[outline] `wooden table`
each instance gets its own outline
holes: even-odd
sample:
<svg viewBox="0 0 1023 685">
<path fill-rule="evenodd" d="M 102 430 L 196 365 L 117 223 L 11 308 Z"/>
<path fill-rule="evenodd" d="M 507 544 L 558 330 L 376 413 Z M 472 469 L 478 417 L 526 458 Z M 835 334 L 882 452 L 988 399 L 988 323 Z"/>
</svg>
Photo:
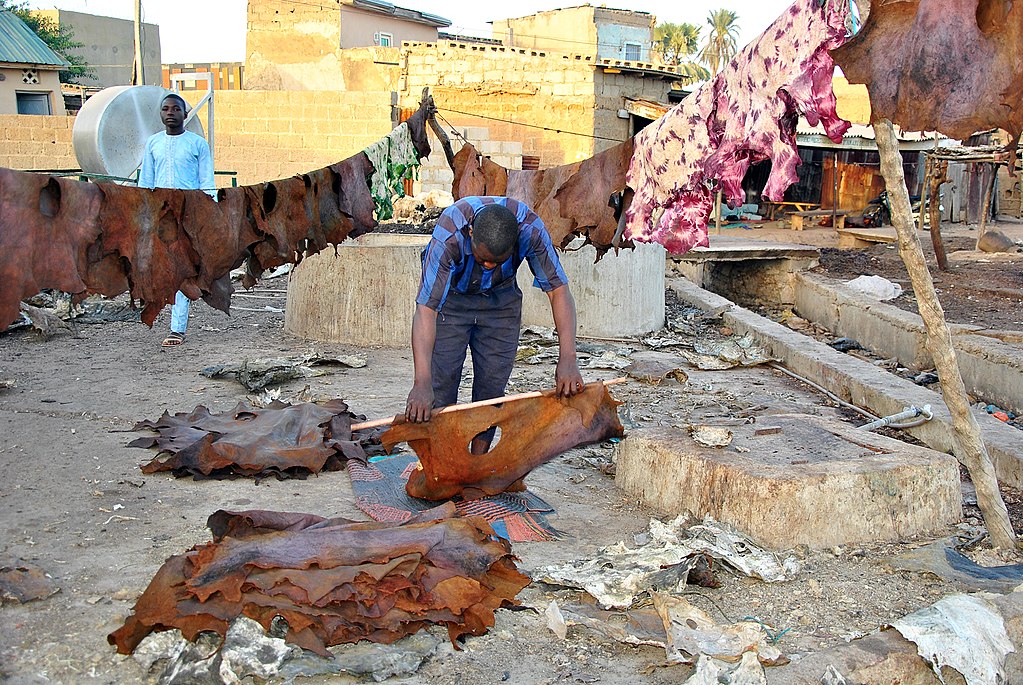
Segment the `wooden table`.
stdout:
<svg viewBox="0 0 1023 685">
<path fill-rule="evenodd" d="M 803 230 L 804 219 L 816 219 L 834 216 L 834 229 L 839 230 L 844 229 L 844 222 L 846 215 L 850 213 L 849 210 L 828 209 L 826 210 L 798 211 L 794 212 L 789 215 L 792 229 L 799 231 Z"/>
<path fill-rule="evenodd" d="M 796 211 L 809 211 L 820 207 L 818 203 L 800 202 L 784 202 L 764 201 L 762 203 L 767 211 L 767 220 L 774 221 L 779 212 L 785 214 Z"/>
</svg>

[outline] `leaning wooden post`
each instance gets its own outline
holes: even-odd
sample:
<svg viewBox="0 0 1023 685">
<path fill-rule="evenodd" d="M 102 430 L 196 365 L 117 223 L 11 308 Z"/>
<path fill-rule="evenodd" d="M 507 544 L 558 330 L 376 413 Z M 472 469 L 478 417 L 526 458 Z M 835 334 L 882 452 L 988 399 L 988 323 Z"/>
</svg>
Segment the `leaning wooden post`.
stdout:
<svg viewBox="0 0 1023 685">
<path fill-rule="evenodd" d="M 980 435 L 980 428 L 971 410 L 953 346 L 952 337 L 934 287 L 915 228 L 896 135 L 891 120 L 873 121 L 875 136 L 892 211 L 892 221 L 897 233 L 899 250 L 908 272 L 927 334 L 927 345 L 932 355 L 940 382 L 943 398 L 951 413 L 955 454 L 965 463 L 976 488 L 978 502 L 993 545 L 1002 548 L 1016 548 L 1016 538 L 1010 523 L 1006 507 L 1001 497 L 994 468 Z"/>
</svg>

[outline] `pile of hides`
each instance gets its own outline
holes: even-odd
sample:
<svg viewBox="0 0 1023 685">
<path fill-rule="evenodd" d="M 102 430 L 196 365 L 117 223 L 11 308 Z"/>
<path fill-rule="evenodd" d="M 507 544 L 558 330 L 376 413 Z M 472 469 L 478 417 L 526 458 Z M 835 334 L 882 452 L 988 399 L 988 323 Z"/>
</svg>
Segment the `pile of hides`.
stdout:
<svg viewBox="0 0 1023 685">
<path fill-rule="evenodd" d="M 406 488 L 408 495 L 434 501 L 460 496 L 466 499 L 526 488 L 521 480 L 536 467 L 576 446 L 624 435 L 624 430 L 618 418 L 616 407 L 621 403 L 613 399 L 603 382 L 585 385 L 582 392 L 571 397 L 558 398 L 552 391 L 540 397 L 520 399 L 503 403 L 435 414 L 427 423 L 406 423 L 402 416 L 379 438 L 388 452 L 399 442 L 407 442 L 419 457 L 421 467 L 410 474 Z M 472 438 L 496 425 L 501 431 L 501 439 L 485 456 L 470 454 L 469 447 Z"/>
<path fill-rule="evenodd" d="M 832 54 L 851 83 L 867 84 L 873 120 L 889 119 L 905 130 L 937 130 L 953 138 L 965 140 L 975 132 L 998 127 L 1012 135 L 1008 148 L 1014 156 L 1023 126 L 1023 70 L 1019 56 L 1023 53 L 1023 4 L 1009 0 L 977 0 L 950 2 L 943 0 L 906 0 L 902 2 L 872 3 L 865 25 L 853 40 Z"/>
<path fill-rule="evenodd" d="M 360 441 L 353 439 L 351 427 L 354 416 L 342 400 L 332 400 L 321 404 L 309 403 L 294 405 L 276 401 L 265 408 L 257 408 L 241 401 L 232 411 L 212 415 L 206 407 L 199 405 L 190 413 L 164 414 L 157 422 L 143 421 L 136 424 L 134 430 L 148 429 L 157 432 L 156 436 L 139 438 L 129 443 L 130 447 L 155 448 L 160 451 L 151 461 L 141 466 L 143 473 L 170 471 L 179 477 L 191 475 L 196 478 L 251 477 L 303 478 L 310 474 L 343 469 L 345 459 L 367 460 L 366 448 L 373 450 L 372 439 L 367 436 Z"/>
<path fill-rule="evenodd" d="M 742 181 L 752 163 L 771 159 L 771 173 L 763 192 L 764 199 L 782 201 L 784 192 L 797 178 L 796 122 L 801 113 L 812 126 L 822 122 L 830 139 L 837 143 L 851 124 L 838 118 L 832 84 L 834 65 L 828 51 L 845 43 L 849 6 L 848 0 L 797 0 L 782 16 L 711 79 L 635 137 L 635 150 L 628 170 L 627 185 L 636 192 L 625 214 L 625 238 L 637 241 L 662 243 L 671 253 L 681 254 L 696 246 L 708 246 L 707 224 L 715 202 L 715 179 L 730 207 L 745 203 Z"/>
<path fill-rule="evenodd" d="M 227 313 L 232 289 L 229 272 L 246 263 L 246 286 L 251 286 L 264 270 L 300 261 L 303 257 L 372 230 L 377 224 L 368 178 L 375 169 L 364 151 L 337 163 L 305 174 L 254 185 L 219 189 L 216 202 L 202 190 L 144 189 L 107 183 L 93 183 L 0 168 L 0 277 L 0 331 L 19 318 L 19 300 L 49 287 L 74 294 L 79 301 L 91 292 L 111 297 L 127 292 L 142 305 L 141 319 L 150 326 L 162 308 L 173 301 L 177 290 Z M 430 153 L 425 124 L 434 106 L 429 98 L 404 125 L 420 158 Z"/>
<path fill-rule="evenodd" d="M 328 657 L 327 646 L 364 640 L 388 644 L 432 624 L 445 625 L 452 642 L 464 635 L 483 635 L 494 623 L 494 613 L 499 607 L 516 605 L 515 596 L 530 580 L 516 569 L 508 544 L 495 537 L 489 525 L 480 518 L 452 518 L 455 509 L 449 504 L 432 510 L 403 525 L 355 522 L 301 514 L 258 511 L 237 513 L 218 511 L 208 521 L 214 540 L 167 560 L 140 598 L 124 625 L 107 637 L 121 654 L 131 653 L 150 632 L 177 628 L 191 641 L 205 630 L 224 636 L 233 619 L 248 616 L 268 630 L 278 616 L 288 624 L 286 641 Z"/>
</svg>

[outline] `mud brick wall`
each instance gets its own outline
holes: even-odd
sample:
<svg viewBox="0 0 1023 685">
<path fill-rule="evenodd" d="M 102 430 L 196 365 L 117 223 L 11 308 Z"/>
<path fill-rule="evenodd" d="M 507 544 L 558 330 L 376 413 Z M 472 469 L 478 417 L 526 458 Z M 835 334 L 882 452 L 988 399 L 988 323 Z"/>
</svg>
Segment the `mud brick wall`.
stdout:
<svg viewBox="0 0 1023 685">
<path fill-rule="evenodd" d="M 72 149 L 72 130 L 74 118 L 66 116 L 13 115 L 0 115 L 0 166 L 19 170 L 38 169 L 77 169 L 78 164 Z"/>
</svg>

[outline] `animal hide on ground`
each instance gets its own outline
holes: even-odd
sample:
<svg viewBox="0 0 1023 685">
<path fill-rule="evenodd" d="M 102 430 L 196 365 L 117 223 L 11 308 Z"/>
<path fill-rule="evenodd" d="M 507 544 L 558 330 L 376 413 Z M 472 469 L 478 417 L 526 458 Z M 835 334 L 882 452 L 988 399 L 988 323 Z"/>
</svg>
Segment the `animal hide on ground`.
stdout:
<svg viewBox="0 0 1023 685">
<path fill-rule="evenodd" d="M 831 52 L 851 83 L 867 84 L 873 119 L 887 118 L 905 130 L 936 130 L 956 139 L 967 139 L 972 133 L 997 127 L 1008 131 L 1017 141 L 1023 131 L 1023 3 L 1011 0 L 904 0 L 900 2 L 873 2 L 865 26 L 849 43 Z"/>
<path fill-rule="evenodd" d="M 464 145 L 454 158 L 455 176 L 451 191 L 455 199 L 475 195 L 505 195 L 526 203 L 543 220 L 555 246 L 565 247 L 579 234 L 596 247 L 599 257 L 612 247 L 632 246 L 628 244 L 613 244 L 620 212 L 620 195 L 625 188 L 625 176 L 633 150 L 633 143 L 631 139 L 582 161 L 542 170 L 507 170 L 479 153 L 471 144 Z"/>
<path fill-rule="evenodd" d="M 399 442 L 407 442 L 420 458 L 421 468 L 410 475 L 406 489 L 409 495 L 434 501 L 447 499 L 459 495 L 469 499 L 483 495 L 494 495 L 513 488 L 522 489 L 521 481 L 530 471 L 573 447 L 624 435 L 615 409 L 620 403 L 613 399 L 602 382 L 587 384 L 581 394 L 560 399 L 551 392 L 540 397 L 515 400 L 499 405 L 491 405 L 435 414 L 427 423 L 407 423 L 402 416 L 379 438 L 388 452 Z M 469 452 L 470 440 L 493 426 L 498 426 L 501 432 L 499 440 L 486 455 L 474 455 Z"/>
<path fill-rule="evenodd" d="M 210 305 L 227 312 L 230 302 L 230 271 L 247 262 L 246 286 L 251 286 L 264 270 L 286 263 L 298 263 L 302 257 L 372 230 L 377 224 L 367 178 L 373 168 L 364 152 L 327 167 L 285 179 L 218 191 L 218 203 L 201 190 L 144 189 L 107 183 L 92 183 L 0 168 L 0 331 L 18 318 L 18 301 L 50 287 L 74 294 L 79 300 L 94 292 L 110 297 L 126 292 L 142 306 L 142 319 L 148 326 L 179 289 L 192 299 L 204 298 Z M 407 121 L 415 148 L 421 159 L 430 153 L 425 126 L 432 101 Z"/>
<path fill-rule="evenodd" d="M 278 615 L 287 623 L 286 641 L 328 657 L 327 646 L 366 640 L 387 644 L 431 624 L 446 625 L 452 642 L 464 635 L 482 635 L 494 624 L 496 609 L 515 605 L 515 595 L 530 582 L 515 566 L 508 543 L 498 538 L 483 518 L 452 518 L 455 508 L 450 504 L 426 512 L 404 525 L 327 520 L 312 515 L 269 512 L 215 512 L 208 525 L 214 530 L 214 540 L 166 560 L 121 628 L 107 636 L 121 654 L 131 653 L 148 633 L 176 628 L 190 641 L 206 630 L 224 635 L 232 620 L 244 615 L 260 623 L 267 631 Z"/>
<path fill-rule="evenodd" d="M 151 461 L 141 466 L 143 473 L 170 471 L 179 476 L 191 475 L 197 478 L 247 476 L 288 478 L 342 469 L 345 458 L 353 458 L 365 461 L 367 456 L 363 446 L 351 436 L 352 415 L 342 400 L 332 400 L 323 404 L 305 403 L 297 405 L 275 402 L 262 410 L 240 402 L 232 411 L 213 415 L 204 406 L 198 406 L 191 413 L 165 414 L 156 422 L 143 421 L 135 425 L 134 430 L 150 429 L 157 432 L 157 436 L 139 438 L 129 443 L 129 447 L 156 448 L 160 451 Z"/>
<path fill-rule="evenodd" d="M 798 115 L 803 114 L 811 125 L 822 122 L 830 138 L 838 143 L 850 124 L 838 118 L 832 85 L 833 63 L 828 51 L 845 42 L 849 0 L 798 0 L 785 13 L 710 80 L 637 135 L 626 182 L 636 193 L 626 212 L 624 237 L 637 241 L 662 243 L 671 253 L 681 254 L 696 246 L 707 246 L 707 225 L 715 200 L 714 180 L 718 182 L 729 205 L 737 206 L 746 200 L 740 183 L 751 163 L 770 159 L 773 167 L 762 196 L 769 200 L 782 200 L 785 189 L 795 181 L 799 162 L 795 134 Z"/>
</svg>

